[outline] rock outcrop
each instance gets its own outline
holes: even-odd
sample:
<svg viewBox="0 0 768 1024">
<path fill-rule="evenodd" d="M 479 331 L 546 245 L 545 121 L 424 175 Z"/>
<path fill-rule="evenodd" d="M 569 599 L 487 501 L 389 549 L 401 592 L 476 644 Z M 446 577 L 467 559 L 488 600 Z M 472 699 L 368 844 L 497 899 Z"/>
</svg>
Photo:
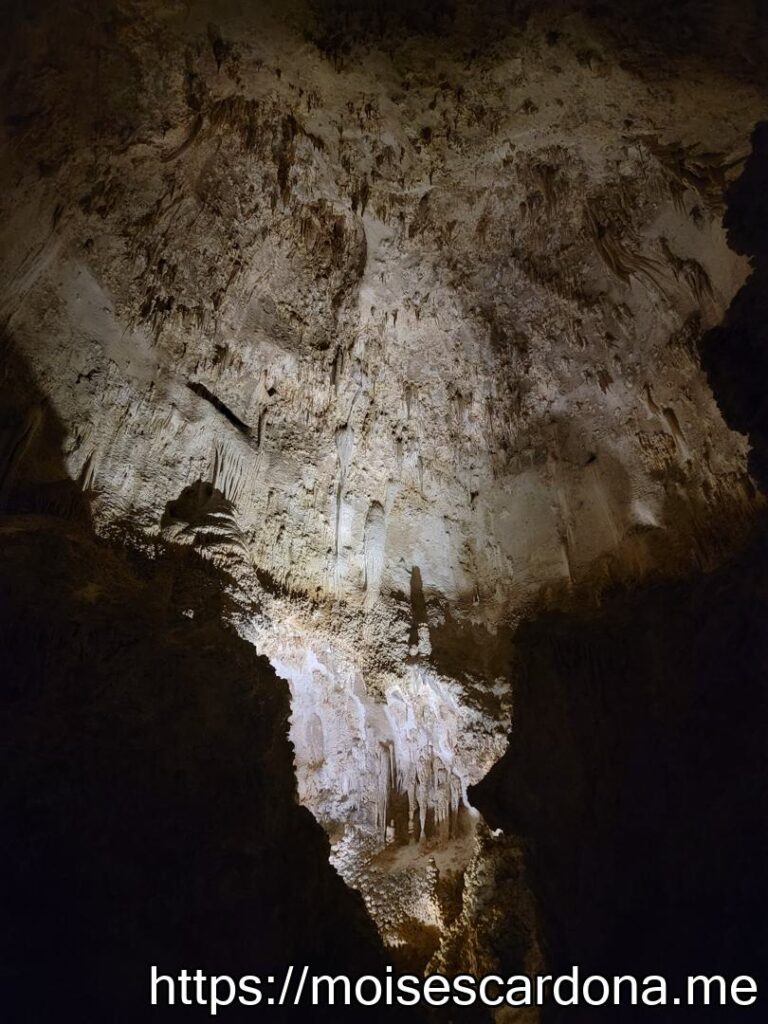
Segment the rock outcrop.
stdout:
<svg viewBox="0 0 768 1024">
<path fill-rule="evenodd" d="M 133 552 L 148 591 L 183 591 L 194 618 L 180 624 L 191 638 L 212 615 L 231 686 L 282 686 L 248 650 L 265 655 L 289 685 L 298 794 L 331 838 L 333 861 L 364 898 L 388 945 L 411 964 L 457 964 L 462 956 L 515 969 L 538 962 L 542 946 L 518 840 L 489 835 L 469 795 L 502 756 L 525 694 L 527 636 L 560 613 L 576 631 L 580 606 L 596 607 L 613 586 L 644 595 L 726 569 L 762 522 L 764 467 L 754 460 L 766 423 L 751 367 L 763 368 L 758 325 L 741 335 L 753 361 L 735 370 L 699 340 L 762 309 L 746 253 L 724 216 L 726 191 L 744 170 L 754 126 L 765 114 L 765 21 L 760 5 L 519 3 L 362 4 L 354 0 L 271 0 L 248 6 L 229 0 L 111 0 L 73 13 L 68 3 L 13 6 L 2 73 L 4 153 L 0 174 L 0 318 L 6 338 L 28 367 L 30 384 L 10 394 L 0 457 L 0 498 L 7 513 L 62 517 L 94 535 L 74 543 L 60 526 L 34 533 L 64 577 L 68 563 L 95 605 L 116 608 L 105 581 L 87 581 L 84 564 L 107 541 Z M 521 896 L 505 925 L 483 911 L 495 877 Z M 36 545 L 27 526 L 8 535 L 13 559 Z M 168 659 L 164 625 L 141 657 Z M 138 583 L 124 578 L 129 608 L 142 603 Z M 508 819 L 496 797 L 482 797 L 495 821 Z M 231 756 L 238 764 L 246 740 L 238 723 Z M 212 574 L 194 601 L 194 579 Z M 485 924 L 497 938 L 480 951 Z"/>
<path fill-rule="evenodd" d="M 768 591 L 768 534 L 762 518 L 747 549 L 711 573 L 608 592 L 599 607 L 544 614 L 525 623 L 516 633 L 515 726 L 508 751 L 471 796 L 491 824 L 526 836 L 550 967 L 557 972 L 578 963 L 586 973 L 646 975 L 662 972 L 682 992 L 688 975 L 752 976 L 764 985 L 767 944 L 768 892 L 762 870 L 768 850 L 768 827 L 762 809 L 766 778 L 765 735 L 768 721 L 766 618 Z M 762 396 L 766 385 L 764 301 L 768 226 L 765 203 L 768 162 L 764 123 L 757 127 L 744 173 L 729 190 L 726 223 L 732 245 L 752 259 L 752 273 L 721 324 L 701 340 L 715 395 L 729 423 L 749 436 L 755 477 L 765 486 L 766 444 Z M 733 1007 L 708 1009 L 712 1020 L 732 1021 Z M 592 1010 L 570 1011 L 568 1019 L 590 1021 Z M 699 1020 L 701 1007 L 677 1013 L 683 1019 Z"/>
<path fill-rule="evenodd" d="M 2 858 L 4 920 L 2 934 L 4 1012 L 8 1021 L 97 1020 L 136 1022 L 156 1013 L 190 1019 L 211 1019 L 207 1007 L 150 1008 L 150 964 L 162 973 L 251 974 L 266 977 L 306 963 L 321 972 L 384 973 L 384 950 L 359 896 L 348 889 L 329 864 L 329 842 L 308 811 L 297 804 L 292 750 L 288 741 L 289 691 L 267 662 L 230 627 L 224 578 L 211 564 L 189 549 L 160 544 L 152 557 L 96 538 L 85 517 L 49 504 L 50 489 L 63 490 L 50 440 L 59 432 L 48 411 L 26 446 L 23 482 L 9 483 L 6 504 L 0 512 L 0 635 L 3 693 L 0 735 L 4 764 L 0 804 L 5 833 Z M 337 1019 L 339 1010 L 302 1007 L 300 1019 Z M 8 393 L 28 404 L 24 378 L 14 372 Z M 228 1006 L 227 1016 L 250 1020 L 254 1010 Z"/>
</svg>

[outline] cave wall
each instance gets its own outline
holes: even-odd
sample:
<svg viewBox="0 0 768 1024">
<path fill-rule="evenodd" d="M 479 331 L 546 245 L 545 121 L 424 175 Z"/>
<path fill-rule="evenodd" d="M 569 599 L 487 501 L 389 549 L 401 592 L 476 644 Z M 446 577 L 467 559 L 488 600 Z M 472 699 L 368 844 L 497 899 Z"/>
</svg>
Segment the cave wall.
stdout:
<svg viewBox="0 0 768 1024">
<path fill-rule="evenodd" d="M 502 753 L 514 705 L 512 748 L 487 782 L 470 793 L 494 820 L 531 838 L 531 877 L 542 887 L 543 942 L 554 964 L 577 948 L 600 959 L 599 915 L 590 901 L 623 897 L 633 879 L 664 885 L 625 845 L 634 825 L 615 804 L 625 792 L 652 832 L 661 795 L 642 804 L 637 767 L 656 740 L 671 774 L 705 756 L 694 744 L 673 751 L 691 687 L 719 695 L 716 649 L 711 664 L 683 663 L 678 696 L 665 659 L 701 636 L 691 608 L 717 618 L 713 579 L 747 602 L 735 570 L 723 568 L 753 533 L 763 502 L 763 275 L 735 197 L 723 224 L 725 190 L 742 174 L 753 126 L 765 114 L 765 19 L 760 3 L 358 3 L 111 0 L 77 7 L 59 0 L 11 4 L 2 60 L 0 307 L 5 360 L 0 498 L 9 561 L 7 640 L 23 694 L 42 686 L 33 709 L 75 758 L 76 784 L 60 805 L 82 815 L 88 837 L 100 820 L 75 795 L 102 785 L 107 743 L 134 743 L 122 734 L 144 705 L 173 699 L 146 682 L 159 664 L 171 689 L 182 670 L 193 680 L 195 700 L 221 702 L 222 783 L 253 769 L 236 707 L 253 684 L 262 696 L 277 680 L 252 651 L 266 654 L 291 684 L 299 796 L 333 835 L 335 858 L 383 921 L 435 932 L 422 959 L 487 968 L 538 963 L 535 915 L 519 843 L 450 848 L 468 874 L 463 901 L 423 858 L 400 876 L 348 854 L 351 829 L 366 826 L 385 846 L 393 808 L 419 801 L 419 823 L 451 828 L 469 787 Z M 242 800 L 254 803 L 254 854 L 268 894 L 280 889 L 281 869 L 268 858 L 262 836 L 305 834 L 313 855 L 292 867 L 317 880 L 318 936 L 330 891 L 353 935 L 366 933 L 359 901 L 350 901 L 323 864 L 325 847 L 289 795 L 283 704 L 266 710 L 279 756 Z M 41 684 L 84 678 L 74 699 L 111 737 L 85 741 Z M 116 785 L 145 792 L 153 772 L 141 773 L 142 749 L 161 760 L 158 735 L 139 732 Z M 147 671 L 119 677 L 114 708 L 101 659 L 122 636 Z M 689 794 L 705 834 L 703 798 L 690 777 L 671 789 L 671 809 Z M 489 911 L 494 882 L 520 902 L 519 920 Z M 205 635 L 217 646 L 231 688 L 212 686 Z M 603 868 L 582 891 L 569 844 Z M 11 749 L 20 766 L 34 762 L 31 718 Z M 202 729 L 202 711 L 178 709 L 180 732 Z M 615 703 L 602 715 L 606 680 L 625 672 Z M 298 902 L 289 904 L 285 949 L 297 942 Z M 87 643 L 74 646 L 69 623 L 83 621 Z M 32 771 L 28 791 L 45 797 L 48 783 Z M 213 796 L 200 767 L 201 817 Z M 596 750 L 605 754 L 605 778 L 588 765 Z M 285 795 L 274 823 L 269 787 Z M 559 639 L 550 653 L 539 639 L 550 628 Z M 625 662 L 619 634 L 644 670 Z M 59 833 L 56 804 L 42 821 Z M 708 866 L 689 891 L 704 892 Z M 619 929 L 620 907 L 602 909 Z"/>
<path fill-rule="evenodd" d="M 354 5 L 204 3 L 98 4 L 87 25 L 55 1 L 18 12 L 5 66 L 1 313 L 66 428 L 65 459 L 74 478 L 87 466 L 95 484 L 93 511 L 102 529 L 126 524 L 152 535 L 166 505 L 197 479 L 210 479 L 232 502 L 248 553 L 279 587 L 322 601 L 343 600 L 358 620 L 349 642 L 369 678 L 400 669 L 414 620 L 407 600 L 413 568 L 419 569 L 431 631 L 494 627 L 550 587 L 712 560 L 752 509 L 742 440 L 723 425 L 693 351 L 698 333 L 718 322 L 748 269 L 728 246 L 720 221 L 723 188 L 737 170 L 765 101 L 753 52 L 739 62 L 727 56 L 748 34 L 749 16 L 734 16 L 725 59 L 713 62 L 703 44 L 668 50 L 675 25 L 651 38 L 628 22 L 568 4 L 510 10 L 447 4 L 432 33 L 415 31 L 409 16 L 365 20 Z M 475 660 L 457 644 L 452 661 L 470 673 Z M 479 45 L 484 17 L 495 32 L 493 45 Z M 343 53 L 328 41 L 346 32 Z"/>
<path fill-rule="evenodd" d="M 556 972 L 577 964 L 587 972 L 609 974 L 663 974 L 681 984 L 687 974 L 750 975 L 766 983 L 768 887 L 764 875 L 768 833 L 764 810 L 768 764 L 765 741 L 768 718 L 768 635 L 765 629 L 768 593 L 768 531 L 762 518 L 747 549 L 712 573 L 607 592 L 596 606 L 532 617 L 516 634 L 514 727 L 507 752 L 471 796 L 488 821 L 525 837 L 541 914 L 542 937 L 549 963 Z M 721 324 L 701 339 L 703 361 L 727 422 L 749 436 L 754 477 L 765 486 L 765 319 L 760 315 L 765 299 L 766 243 L 766 124 L 757 126 L 743 173 L 728 191 L 725 221 L 732 246 L 751 257 L 752 273 Z M 590 1012 L 550 1008 L 544 1019 L 590 1019 Z M 733 1009 L 711 1009 L 709 1019 L 732 1021 Z"/>
<path fill-rule="evenodd" d="M 289 687 L 231 624 L 226 574 L 189 547 L 159 543 L 152 553 L 96 538 L 88 518 L 87 488 L 65 477 L 56 444 L 62 430 L 45 401 L 35 397 L 29 374 L 6 340 L 3 364 L 2 438 L 7 457 L 0 521 L 0 739 L 4 768 L 0 796 L 4 835 L 2 855 L 2 944 L 4 1013 L 9 1021 L 103 1020 L 132 1022 L 148 1019 L 150 964 L 173 976 L 183 969 L 231 975 L 281 973 L 290 964 L 352 975 L 384 971 L 384 951 L 360 897 L 347 888 L 328 862 L 328 840 L 309 812 L 297 802 L 292 746 L 288 743 Z M 209 1011 L 190 1007 L 154 1011 L 166 1017 L 209 1019 Z M 337 1019 L 339 1011 L 302 1009 L 298 1019 Z M 38 410 L 31 430 L 28 409 Z"/>
</svg>

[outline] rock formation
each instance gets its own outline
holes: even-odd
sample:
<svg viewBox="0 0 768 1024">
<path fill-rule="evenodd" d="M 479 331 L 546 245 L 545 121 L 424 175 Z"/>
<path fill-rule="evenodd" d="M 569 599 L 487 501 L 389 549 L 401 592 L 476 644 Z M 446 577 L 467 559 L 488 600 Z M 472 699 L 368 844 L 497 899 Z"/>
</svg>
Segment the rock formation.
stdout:
<svg viewBox="0 0 768 1024">
<path fill-rule="evenodd" d="M 749 261 L 764 257 L 765 131 L 752 132 L 766 113 L 765 22 L 760 4 L 511 3 L 362 4 L 356 0 L 116 0 L 82 7 L 46 0 L 11 6 L 3 74 L 0 306 L 6 367 L 0 439 L 3 562 L 9 577 L 4 642 L 19 664 L 15 764 L 50 801 L 40 827 L 58 842 L 64 816 L 83 814 L 83 832 L 61 855 L 76 861 L 98 846 L 98 822 L 123 846 L 119 799 L 140 802 L 156 770 L 181 771 L 126 849 L 120 893 L 136 892 L 132 852 L 158 829 L 158 851 L 176 826 L 202 843 L 180 884 L 220 870 L 223 893 L 198 913 L 217 917 L 211 933 L 236 960 L 233 915 L 284 913 L 265 891 L 286 899 L 281 958 L 298 959 L 301 905 L 286 879 L 301 877 L 314 950 L 337 951 L 337 970 L 387 955 L 416 968 L 530 970 L 616 949 L 640 893 L 667 883 L 658 857 L 637 861 L 642 842 L 664 843 L 659 821 L 693 806 L 690 845 L 664 850 L 665 864 L 737 828 L 733 779 L 716 781 L 721 758 L 736 758 L 748 777 L 744 826 L 756 829 L 760 761 L 743 707 L 716 754 L 703 750 L 728 702 L 724 690 L 730 644 L 745 646 L 741 701 L 758 700 L 759 628 L 741 613 L 761 586 L 765 426 L 764 271 Z M 284 685 L 288 683 L 297 797 L 329 835 L 331 861 L 368 909 L 333 876 L 319 829 L 293 804 Z M 674 906 L 690 928 L 715 870 L 708 859 Z M 719 804 L 709 813 L 688 774 L 697 765 Z M 11 818 L 28 851 L 35 838 L 11 792 Z M 73 764 L 72 793 L 47 788 L 63 760 Z M 30 858 L 19 876 L 20 901 L 43 869 Z M 163 801 L 180 804 L 178 824 L 159 823 Z M 138 921 L 109 950 L 155 929 Z M 647 933 L 630 948 L 644 962 L 654 946 Z M 118 745 L 114 776 L 105 770 L 105 743 Z M 207 847 L 211 829 L 221 831 L 230 853 Z M 270 957 L 257 938 L 238 955 Z M 30 917 L 29 935 L 48 920 L 45 906 Z M 199 835 L 190 820 L 217 807 Z"/>
</svg>

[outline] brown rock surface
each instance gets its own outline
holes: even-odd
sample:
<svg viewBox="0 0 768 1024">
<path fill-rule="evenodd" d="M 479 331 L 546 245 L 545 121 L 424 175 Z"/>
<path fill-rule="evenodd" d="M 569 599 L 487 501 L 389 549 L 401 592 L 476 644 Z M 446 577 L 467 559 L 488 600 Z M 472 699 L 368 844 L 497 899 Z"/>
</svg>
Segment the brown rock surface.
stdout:
<svg viewBox="0 0 768 1024">
<path fill-rule="evenodd" d="M 51 601 L 51 642 L 70 656 L 68 607 L 96 617 L 93 642 L 104 647 L 148 622 L 138 660 L 189 674 L 200 702 L 233 687 L 215 736 L 233 729 L 230 772 L 246 753 L 247 693 L 267 702 L 264 742 L 284 745 L 264 794 L 255 794 L 254 823 L 269 812 L 269 785 L 283 793 L 278 835 L 295 819 L 275 679 L 252 649 L 268 657 L 292 691 L 291 729 L 299 797 L 331 836 L 333 863 L 361 891 L 385 941 L 407 961 L 458 964 L 463 957 L 513 970 L 535 962 L 540 947 L 518 839 L 488 836 L 467 796 L 505 752 L 527 640 L 558 614 L 577 633 L 616 585 L 637 596 L 637 631 L 626 620 L 630 646 L 667 617 L 654 587 L 707 589 L 701 574 L 726 573 L 761 523 L 764 437 L 761 270 L 749 270 L 760 243 L 734 235 L 754 213 L 724 212 L 729 185 L 761 179 L 754 155 L 742 178 L 754 124 L 765 116 L 765 18 L 759 3 L 442 3 L 276 2 L 114 0 L 80 6 L 44 0 L 10 5 L 2 77 L 3 160 L 0 164 L 0 314 L 9 361 L 1 413 L 0 499 L 11 589 L 32 636 Z M 94 719 L 120 722 L 171 697 L 151 694 L 141 673 L 124 677 L 116 709 L 94 675 Z M 487 913 L 489 877 L 521 895 L 506 924 Z M 206 632 L 223 660 L 220 681 L 206 655 L 170 655 L 186 645 L 203 653 Z M 322 880 L 313 912 L 322 917 L 331 876 L 311 860 Z M 681 643 L 699 643 L 699 634 L 681 611 Z M 741 355 L 732 363 L 722 355 L 730 338 Z M 136 613 L 120 625 L 120 600 Z M 588 756 L 584 735 L 569 756 Z"/>
</svg>

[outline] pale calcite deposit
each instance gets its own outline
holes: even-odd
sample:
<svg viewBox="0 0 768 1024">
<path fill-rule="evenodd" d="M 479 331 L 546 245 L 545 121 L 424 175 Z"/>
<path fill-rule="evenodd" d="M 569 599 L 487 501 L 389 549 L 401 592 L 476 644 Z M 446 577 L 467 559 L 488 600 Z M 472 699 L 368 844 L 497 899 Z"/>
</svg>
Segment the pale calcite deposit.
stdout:
<svg viewBox="0 0 768 1024">
<path fill-rule="evenodd" d="M 364 890 L 371 911 L 394 943 L 405 913 L 389 898 L 374 858 L 388 841 L 420 845 L 406 876 L 420 879 L 405 916 L 440 936 L 450 925 L 430 859 L 456 848 L 459 876 L 475 849 L 466 792 L 504 752 L 511 705 L 506 650 L 523 611 L 606 582 L 716 563 L 747 522 L 756 500 L 746 473 L 744 439 L 726 428 L 697 361 L 695 339 L 719 318 L 746 274 L 746 263 L 729 251 L 720 222 L 723 187 L 737 172 L 766 99 L 755 86 L 699 59 L 668 57 L 665 72 L 630 61 L 609 33 L 580 14 L 538 15 L 508 26 L 470 58 L 462 31 L 354 45 L 343 54 L 320 47 L 319 15 L 301 4 L 153 2 L 105 4 L 86 35 L 72 27 L 65 4 L 51 4 L 44 19 L 17 25 L 17 44 L 28 54 L 5 98 L 7 147 L 2 169 L 1 318 L 63 428 L 68 472 L 87 490 L 98 529 L 150 546 L 154 537 L 194 545 L 229 568 L 241 632 L 267 654 L 293 691 L 293 738 L 300 795 L 332 835 L 341 872 Z"/>
</svg>

